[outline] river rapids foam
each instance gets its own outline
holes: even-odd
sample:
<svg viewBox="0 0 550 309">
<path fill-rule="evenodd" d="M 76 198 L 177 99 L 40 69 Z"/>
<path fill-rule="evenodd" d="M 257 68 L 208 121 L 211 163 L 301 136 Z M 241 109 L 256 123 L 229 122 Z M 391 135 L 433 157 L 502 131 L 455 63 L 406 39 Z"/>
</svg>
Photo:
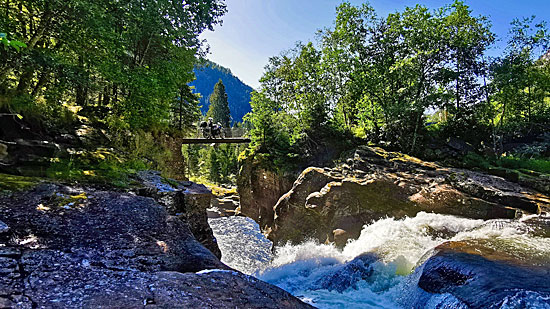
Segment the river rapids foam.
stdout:
<svg viewBox="0 0 550 309">
<path fill-rule="evenodd" d="M 508 246 L 529 250 L 529 254 L 550 256 L 550 239 L 528 236 L 529 227 L 521 221 L 505 220 L 491 220 L 487 221 L 461 218 L 453 216 L 420 212 L 415 217 L 400 219 L 386 218 L 364 226 L 359 238 L 348 242 L 342 250 L 330 244 L 320 244 L 314 241 L 308 241 L 298 245 L 288 244 L 271 250 L 271 242 L 262 235 L 258 226 L 252 219 L 241 217 L 228 217 L 209 220 L 223 255 L 222 261 L 234 268 L 282 288 L 303 300 L 319 308 L 406 308 L 422 299 L 425 308 L 459 308 L 464 306 L 450 294 L 432 294 L 425 292 L 417 286 L 423 262 L 429 258 L 435 247 L 447 241 L 494 238 L 505 241 Z M 523 299 L 531 297 L 530 305 L 542 304 L 543 308 L 550 308 L 546 300 L 537 299 L 538 295 L 527 295 Z M 509 299 L 502 306 L 508 308 L 513 308 L 514 299 Z"/>
</svg>

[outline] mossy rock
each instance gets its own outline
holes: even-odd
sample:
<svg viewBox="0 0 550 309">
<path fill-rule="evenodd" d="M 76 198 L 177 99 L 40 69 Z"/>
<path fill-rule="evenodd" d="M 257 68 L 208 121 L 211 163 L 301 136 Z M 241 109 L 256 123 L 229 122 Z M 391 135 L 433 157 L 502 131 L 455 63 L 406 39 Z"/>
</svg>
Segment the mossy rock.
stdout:
<svg viewBox="0 0 550 309">
<path fill-rule="evenodd" d="M 7 193 L 17 191 L 21 191 L 29 189 L 37 185 L 41 180 L 40 178 L 20 176 L 0 173 L 0 192 Z"/>
</svg>

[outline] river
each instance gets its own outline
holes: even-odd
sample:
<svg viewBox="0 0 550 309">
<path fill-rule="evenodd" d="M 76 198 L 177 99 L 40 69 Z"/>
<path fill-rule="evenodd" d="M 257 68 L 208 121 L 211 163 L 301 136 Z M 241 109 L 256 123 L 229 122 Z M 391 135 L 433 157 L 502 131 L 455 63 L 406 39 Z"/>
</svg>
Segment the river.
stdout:
<svg viewBox="0 0 550 309">
<path fill-rule="evenodd" d="M 421 212 L 414 217 L 402 219 L 386 218 L 364 226 L 359 238 L 348 242 L 342 250 L 330 244 L 321 244 L 311 241 L 296 245 L 289 244 L 276 248 L 272 254 L 272 243 L 263 236 L 257 224 L 251 219 L 243 217 L 226 217 L 209 220 L 223 255 L 222 261 L 228 265 L 243 272 L 280 287 L 306 302 L 320 308 L 410 308 L 422 303 L 424 308 L 460 308 L 465 306 L 450 294 L 430 294 L 417 286 L 424 260 L 430 257 L 435 247 L 444 242 L 477 239 L 497 239 L 511 248 L 527 251 L 531 254 L 550 257 L 550 239 L 530 235 L 528 226 L 521 220 L 478 220 Z M 503 302 L 501 308 L 533 307 L 540 308 L 550 308 L 549 299 L 535 293 L 516 298 L 511 297 Z"/>
</svg>

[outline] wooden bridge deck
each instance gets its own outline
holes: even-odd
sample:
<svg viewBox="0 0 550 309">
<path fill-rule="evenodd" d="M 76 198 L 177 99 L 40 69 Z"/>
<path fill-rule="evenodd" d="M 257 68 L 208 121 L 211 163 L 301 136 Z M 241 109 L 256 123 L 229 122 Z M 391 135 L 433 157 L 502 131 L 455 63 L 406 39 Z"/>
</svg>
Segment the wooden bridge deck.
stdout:
<svg viewBox="0 0 550 309">
<path fill-rule="evenodd" d="M 183 145 L 184 144 L 201 144 L 222 143 L 250 143 L 251 141 L 250 139 L 246 138 L 193 138 L 187 138 L 182 140 Z"/>
</svg>

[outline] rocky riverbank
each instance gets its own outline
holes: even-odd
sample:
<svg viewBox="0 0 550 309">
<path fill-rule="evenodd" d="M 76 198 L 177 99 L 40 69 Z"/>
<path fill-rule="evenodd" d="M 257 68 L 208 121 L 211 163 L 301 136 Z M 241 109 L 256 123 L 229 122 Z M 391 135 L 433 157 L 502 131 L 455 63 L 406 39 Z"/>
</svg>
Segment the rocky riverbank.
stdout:
<svg viewBox="0 0 550 309">
<path fill-rule="evenodd" d="M 366 300 L 375 306 L 403 307 L 502 308 L 548 307 L 550 297 L 550 287 L 548 283 L 550 244 L 550 197 L 544 189 L 550 184 L 550 180 L 543 174 L 529 182 L 504 175 L 447 167 L 376 147 L 362 146 L 353 151 L 343 162 L 333 167 L 309 167 L 296 176 L 279 174 L 254 165 L 243 168 L 240 178 L 241 212 L 251 216 L 275 244 L 275 259 L 261 277 L 295 294 L 308 295 L 314 304 L 331 304 L 336 302 L 356 307 Z"/>
<path fill-rule="evenodd" d="M 547 278 L 550 271 L 550 262 L 548 258 L 548 239 L 536 239 L 538 243 L 525 241 L 520 243 L 499 239 L 484 239 L 447 242 L 435 248 L 435 253 L 421 266 L 418 286 L 429 293 L 436 294 L 451 294 L 456 300 L 456 306 L 462 306 L 472 308 L 500 308 L 504 307 L 513 308 L 547 308 L 550 304 L 550 282 Z M 420 298 L 415 304 L 422 306 Z"/>
<path fill-rule="evenodd" d="M 285 291 L 231 269 L 219 260 L 220 252 L 206 220 L 206 209 L 210 203 L 210 192 L 203 186 L 188 182 L 162 183 L 158 174 L 148 173 L 140 176 L 141 185 L 127 192 L 87 185 L 66 185 L 54 183 L 42 183 L 27 191 L 4 194 L 0 198 L 0 307 L 34 308 L 67 307 L 122 308 L 153 307 L 197 307 L 230 308 L 238 307 L 287 308 L 309 307 Z"/>
<path fill-rule="evenodd" d="M 259 170 L 246 171 L 240 178 L 247 180 L 241 188 L 241 212 L 255 219 L 274 242 L 290 242 L 297 243 L 313 238 L 321 242 L 334 242 L 341 246 L 349 239 L 357 239 L 364 224 L 389 216 L 397 218 L 412 216 L 421 211 L 448 214 L 477 219 L 518 218 L 523 214 L 539 214 L 550 209 L 550 197 L 544 194 L 496 176 L 463 169 L 445 167 L 395 152 L 387 152 L 380 148 L 364 146 L 354 151 L 342 164 L 332 168 L 307 168 L 300 174 L 289 189 L 275 203 L 271 192 L 281 192 L 290 178 Z M 276 188 L 265 194 L 264 188 Z"/>
</svg>

